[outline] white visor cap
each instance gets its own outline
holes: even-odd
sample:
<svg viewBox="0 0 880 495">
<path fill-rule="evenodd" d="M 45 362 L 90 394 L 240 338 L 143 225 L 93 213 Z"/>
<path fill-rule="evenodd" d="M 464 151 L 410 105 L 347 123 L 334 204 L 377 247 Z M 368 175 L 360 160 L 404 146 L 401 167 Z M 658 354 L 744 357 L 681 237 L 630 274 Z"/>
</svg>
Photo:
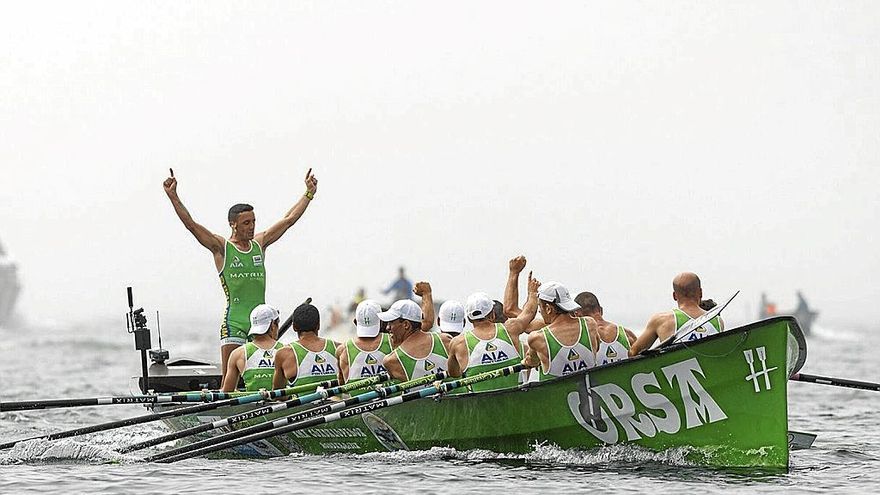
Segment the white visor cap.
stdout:
<svg viewBox="0 0 880 495">
<path fill-rule="evenodd" d="M 382 321 L 388 322 L 396 320 L 400 318 L 415 322 L 422 322 L 422 312 L 419 306 L 413 301 L 409 299 L 404 299 L 395 302 L 388 311 L 378 313 L 377 316 Z"/>
<path fill-rule="evenodd" d="M 358 304 L 355 313 L 356 332 L 358 337 L 373 337 L 377 336 L 380 330 L 380 322 L 378 314 L 381 310 L 380 304 L 376 301 L 367 299 Z"/>
<path fill-rule="evenodd" d="M 250 312 L 250 318 L 251 326 L 249 331 L 249 335 L 258 335 L 265 334 L 268 330 L 272 322 L 280 318 L 280 312 L 273 307 L 266 304 L 259 304 Z"/>
<path fill-rule="evenodd" d="M 465 311 L 468 318 L 472 320 L 477 320 L 485 318 L 494 311 L 494 302 L 485 292 L 478 292 L 468 296 L 465 306 Z"/>
<path fill-rule="evenodd" d="M 440 306 L 439 313 L 439 327 L 442 332 L 458 334 L 463 331 L 465 324 L 465 308 L 459 301 L 450 300 L 445 302 Z"/>
<path fill-rule="evenodd" d="M 554 304 L 566 311 L 574 311 L 581 308 L 572 298 L 568 289 L 560 283 L 551 281 L 542 284 L 538 289 L 538 298 L 543 301 L 549 302 Z"/>
</svg>

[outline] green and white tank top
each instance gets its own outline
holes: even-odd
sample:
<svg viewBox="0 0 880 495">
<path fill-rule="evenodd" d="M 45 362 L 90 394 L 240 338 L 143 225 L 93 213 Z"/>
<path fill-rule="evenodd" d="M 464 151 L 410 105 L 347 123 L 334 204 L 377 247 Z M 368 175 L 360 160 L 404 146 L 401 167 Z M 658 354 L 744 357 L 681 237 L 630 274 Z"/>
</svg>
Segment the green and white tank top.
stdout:
<svg viewBox="0 0 880 495">
<path fill-rule="evenodd" d="M 721 332 L 721 326 L 719 318 L 716 316 L 702 326 L 687 334 L 683 341 L 696 341 L 708 336 L 716 334 Z M 681 310 L 676 308 L 672 310 L 676 321 L 675 334 L 688 322 L 693 319 L 691 317 Z"/>
<path fill-rule="evenodd" d="M 544 381 L 557 377 L 565 376 L 595 366 L 595 358 L 592 347 L 587 324 L 585 318 L 578 318 L 580 326 L 579 339 L 571 346 L 566 346 L 560 343 L 546 325 L 542 330 L 549 353 L 550 365 L 549 370 L 543 370 L 543 364 L 539 370 L 540 380 Z"/>
<path fill-rule="evenodd" d="M 469 356 L 469 360 L 462 373 L 465 377 L 514 365 L 522 361 L 518 346 L 514 344 L 505 327 L 500 323 L 495 323 L 495 335 L 492 339 L 486 340 L 481 339 L 474 334 L 473 330 L 469 330 L 464 334 Z M 485 391 L 514 387 L 519 384 L 519 374 L 514 374 L 504 377 L 476 383 L 469 389 L 474 392 Z"/>
<path fill-rule="evenodd" d="M 248 330 L 250 326 L 250 313 L 257 305 L 265 303 L 265 271 L 262 247 L 255 241 L 251 239 L 249 250 L 245 252 L 239 251 L 232 242 L 227 240 L 225 246 L 224 265 L 219 275 L 227 303 L 224 319 L 227 327 L 243 330 Z"/>
<path fill-rule="evenodd" d="M 294 381 L 289 382 L 289 386 L 295 386 L 307 384 L 311 384 L 334 379 L 338 377 L 338 361 L 336 355 L 336 351 L 332 341 L 325 339 L 325 346 L 320 352 L 314 352 L 306 348 L 298 342 L 291 342 L 290 346 L 296 354 L 297 362 L 298 366 L 297 371 L 297 375 Z"/>
<path fill-rule="evenodd" d="M 596 353 L 596 365 L 599 366 L 626 359 L 629 357 L 628 352 L 630 348 L 630 344 L 625 332 L 624 327 L 617 325 L 617 335 L 616 340 L 608 343 L 599 338 L 598 349 Z"/>
<path fill-rule="evenodd" d="M 247 391 L 256 391 L 262 389 L 271 390 L 273 384 L 275 353 L 285 345 L 277 341 L 271 349 L 263 349 L 252 342 L 245 343 L 245 355 L 246 359 L 245 366 L 242 376 Z"/>
<path fill-rule="evenodd" d="M 389 334 L 385 333 L 381 335 L 381 339 L 377 348 L 373 350 L 364 350 L 358 347 L 353 339 L 346 341 L 346 347 L 349 364 L 349 369 L 347 381 L 352 381 L 377 375 L 386 371 L 383 362 L 384 357 L 392 352 L 392 348 Z"/>
<path fill-rule="evenodd" d="M 401 347 L 397 347 L 394 352 L 401 364 L 406 374 L 407 380 L 411 380 L 436 373 L 439 371 L 446 371 L 448 360 L 448 354 L 444 346 L 439 333 L 430 333 L 433 340 L 432 348 L 429 354 L 422 358 L 415 358 L 404 351 Z"/>
</svg>

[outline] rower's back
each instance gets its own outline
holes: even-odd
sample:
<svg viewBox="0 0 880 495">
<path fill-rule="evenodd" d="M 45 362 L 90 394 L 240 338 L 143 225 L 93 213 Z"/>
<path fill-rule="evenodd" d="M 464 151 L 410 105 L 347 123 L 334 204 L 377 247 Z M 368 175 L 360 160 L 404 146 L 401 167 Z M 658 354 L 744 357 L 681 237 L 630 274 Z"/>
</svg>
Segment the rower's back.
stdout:
<svg viewBox="0 0 880 495">
<path fill-rule="evenodd" d="M 589 317 L 578 317 L 573 314 L 580 308 L 571 297 L 567 288 L 558 282 L 546 282 L 538 288 L 539 309 L 544 320 L 548 325 L 530 335 L 528 340 L 530 351 L 535 353 L 540 361 L 539 376 L 540 380 L 547 380 L 572 374 L 595 366 L 595 351 L 597 344 L 596 321 Z"/>
<path fill-rule="evenodd" d="M 288 345 L 293 350 L 296 361 L 296 374 L 294 380 L 288 380 L 289 387 L 323 382 L 337 378 L 338 372 L 338 360 L 336 354 L 337 343 L 320 337 L 316 333 L 308 332 L 303 332 L 297 341 L 292 342 Z"/>
<path fill-rule="evenodd" d="M 419 330 L 413 333 L 385 359 L 393 357 L 397 359 L 405 376 L 396 378 L 400 379 L 411 380 L 446 370 L 448 358 L 447 337 L 435 332 L 424 332 Z"/>
<path fill-rule="evenodd" d="M 542 381 L 564 376 L 595 366 L 595 340 L 591 335 L 590 329 L 591 325 L 595 328 L 595 322 L 589 317 L 572 317 L 566 314 L 562 314 L 549 325 L 541 329 L 539 336 L 543 341 L 546 357 L 542 359 L 542 365 L 539 371 L 539 377 Z"/>
<path fill-rule="evenodd" d="M 330 340 L 319 337 L 320 317 L 318 309 L 309 303 L 305 303 L 296 308 L 293 313 L 292 326 L 298 335 L 298 339 L 277 352 L 275 358 L 275 370 L 273 378 L 273 388 L 280 388 L 285 385 L 294 386 L 317 383 L 337 379 L 339 369 L 336 354 L 337 344 Z"/>
<path fill-rule="evenodd" d="M 518 340 L 514 341 L 503 324 L 499 323 L 493 323 L 481 324 L 475 323 L 473 329 L 467 331 L 458 338 L 464 341 L 460 344 L 465 346 L 468 358 L 462 370 L 462 374 L 466 377 L 515 365 L 521 361 L 521 350 Z M 512 374 L 507 376 L 476 383 L 470 386 L 470 391 L 476 392 L 497 390 L 507 388 L 516 387 L 519 383 L 519 374 Z"/>
</svg>

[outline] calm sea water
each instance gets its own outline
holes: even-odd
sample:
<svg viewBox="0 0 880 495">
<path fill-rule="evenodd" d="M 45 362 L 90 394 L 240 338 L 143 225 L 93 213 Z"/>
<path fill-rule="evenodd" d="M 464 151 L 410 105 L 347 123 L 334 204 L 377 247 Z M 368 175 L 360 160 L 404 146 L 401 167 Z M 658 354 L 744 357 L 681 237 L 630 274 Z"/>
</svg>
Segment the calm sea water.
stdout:
<svg viewBox="0 0 880 495">
<path fill-rule="evenodd" d="M 783 473 L 754 470 L 715 470 L 689 465 L 679 451 L 656 453 L 628 447 L 612 447 L 590 452 L 568 451 L 541 445 L 528 455 L 501 455 L 483 451 L 458 451 L 438 448 L 431 451 L 361 455 L 297 456 L 260 461 L 225 461 L 194 459 L 168 465 L 137 462 L 138 455 L 123 457 L 113 452 L 113 447 L 152 437 L 167 431 L 159 424 L 141 425 L 85 437 L 48 442 L 29 442 L 0 453 L 0 493 L 148 493 L 159 492 L 194 493 L 242 490 L 270 493 L 282 488 L 364 492 L 435 493 L 484 490 L 515 489 L 523 493 L 604 490 L 619 492 L 697 492 L 716 493 L 792 490 L 800 492 L 874 492 L 880 485 L 880 431 L 877 427 L 880 393 L 801 383 L 789 383 L 790 429 L 819 434 L 812 449 L 793 452 L 790 472 Z M 128 394 L 129 377 L 140 369 L 132 339 L 116 321 L 81 325 L 50 324 L 37 327 L 0 330 L 0 399 L 83 397 Z M 880 382 L 875 349 L 880 342 L 878 334 L 853 328 L 821 328 L 808 339 L 809 356 L 803 372 Z M 54 432 L 141 414 L 145 411 L 140 406 L 107 406 L 0 414 L 0 442 Z M 172 348 L 172 356 L 203 356 L 216 345 L 211 323 L 163 324 L 165 347 Z"/>
</svg>

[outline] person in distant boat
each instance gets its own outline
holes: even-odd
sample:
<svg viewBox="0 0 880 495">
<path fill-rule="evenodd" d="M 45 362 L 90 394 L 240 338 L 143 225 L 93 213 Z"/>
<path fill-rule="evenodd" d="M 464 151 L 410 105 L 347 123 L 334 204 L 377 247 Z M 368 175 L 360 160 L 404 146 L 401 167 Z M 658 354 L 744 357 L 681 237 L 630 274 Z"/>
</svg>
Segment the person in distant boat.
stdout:
<svg viewBox="0 0 880 495">
<path fill-rule="evenodd" d="M 384 365 L 384 358 L 392 352 L 390 335 L 386 333 L 380 333 L 380 321 L 378 317 L 381 307 L 378 302 L 369 299 L 361 302 L 356 306 L 354 322 L 356 329 L 356 338 L 350 339 L 344 344 L 339 346 L 336 353 L 339 361 L 339 380 L 341 384 L 351 381 L 374 376 L 386 372 Z"/>
<path fill-rule="evenodd" d="M 453 339 L 463 331 L 465 326 L 465 307 L 459 301 L 451 300 L 447 300 L 439 307 L 437 322 L 440 332 L 448 336 Z"/>
<path fill-rule="evenodd" d="M 279 321 L 280 313 L 274 307 L 264 304 L 260 304 L 253 309 L 250 315 L 251 324 L 249 334 L 254 340 L 235 349 L 229 356 L 228 368 L 224 377 L 222 391 L 229 392 L 236 390 L 240 376 L 244 382 L 246 391 L 271 390 L 273 385 L 273 377 L 275 366 L 275 353 L 285 346 L 277 341 L 279 329 Z"/>
<path fill-rule="evenodd" d="M 336 351 L 338 344 L 331 340 L 319 337 L 320 321 L 320 312 L 314 305 L 306 303 L 299 306 L 293 311 L 292 327 L 298 336 L 297 340 L 277 351 L 275 358 L 275 365 L 273 383 L 275 389 L 316 383 L 337 379 L 339 372 L 339 366 Z"/>
<path fill-rule="evenodd" d="M 557 282 L 546 282 L 539 287 L 537 292 L 540 313 L 547 325 L 539 331 L 530 333 L 528 340 L 529 350 L 522 364 L 530 367 L 538 367 L 538 374 L 541 381 L 564 376 L 593 367 L 595 363 L 595 350 L 598 346 L 597 322 L 591 317 L 578 317 L 574 314 L 580 307 L 571 297 L 567 287 Z"/>
<path fill-rule="evenodd" d="M 590 317 L 596 322 L 598 335 L 596 353 L 596 367 L 629 358 L 629 350 L 636 337 L 634 333 L 621 325 L 605 320 L 603 309 L 595 295 L 590 292 L 582 292 L 575 297 L 575 302 L 581 307 L 573 313 L 577 317 L 586 316 Z"/>
<path fill-rule="evenodd" d="M 466 315 L 474 328 L 454 338 L 451 343 L 448 364 L 449 375 L 453 377 L 468 376 L 519 364 L 523 356 L 519 338 L 521 334 L 526 333 L 537 312 L 537 291 L 540 284 L 529 273 L 528 282 L 528 298 L 521 313 L 515 318 L 509 319 L 504 322 L 496 322 L 494 301 L 482 292 L 475 293 L 468 297 L 465 308 Z M 507 376 L 475 384 L 470 389 L 475 392 L 495 390 L 518 386 L 519 374 Z"/>
<path fill-rule="evenodd" d="M 394 301 L 411 298 L 414 290 L 414 287 L 411 281 L 405 276 L 405 267 L 399 267 L 398 278 L 382 291 L 383 296 L 391 293 Z"/>
<path fill-rule="evenodd" d="M 424 318 L 424 311 L 411 299 L 403 299 L 395 302 L 388 311 L 378 313 L 379 320 L 386 322 L 394 351 L 384 358 L 384 365 L 392 379 L 405 381 L 433 374 L 439 371 L 446 371 L 448 358 L 448 346 L 451 340 L 447 334 L 427 331 L 433 324 L 433 314 L 429 324 Z M 426 299 L 430 299 L 431 290 L 428 282 L 422 282 L 421 289 L 424 307 Z M 417 290 L 421 287 L 417 283 Z"/>
<path fill-rule="evenodd" d="M 702 296 L 701 281 L 695 273 L 685 272 L 676 276 L 673 280 L 673 299 L 677 302 L 678 308 L 653 315 L 649 320 L 645 329 L 631 347 L 629 352 L 631 357 L 637 355 L 652 346 L 657 339 L 663 342 L 674 335 L 686 324 L 691 320 L 702 316 L 706 311 L 700 307 Z M 724 324 L 720 317 L 716 317 L 700 327 L 692 330 L 681 336 L 683 341 L 693 341 L 724 331 Z"/>
<path fill-rule="evenodd" d="M 225 374 L 229 354 L 248 340 L 249 316 L 254 307 L 265 302 L 265 250 L 298 221 L 314 198 L 317 190 L 317 179 L 309 169 L 305 178 L 305 192 L 282 219 L 264 231 L 255 234 L 255 217 L 252 206 L 245 204 L 236 204 L 229 209 L 228 217 L 231 233 L 228 239 L 213 233 L 195 221 L 178 196 L 177 189 L 178 182 L 173 173 L 163 182 L 164 189 L 178 217 L 199 243 L 212 252 L 226 300 L 226 308 L 220 330 L 221 368 Z"/>
</svg>

